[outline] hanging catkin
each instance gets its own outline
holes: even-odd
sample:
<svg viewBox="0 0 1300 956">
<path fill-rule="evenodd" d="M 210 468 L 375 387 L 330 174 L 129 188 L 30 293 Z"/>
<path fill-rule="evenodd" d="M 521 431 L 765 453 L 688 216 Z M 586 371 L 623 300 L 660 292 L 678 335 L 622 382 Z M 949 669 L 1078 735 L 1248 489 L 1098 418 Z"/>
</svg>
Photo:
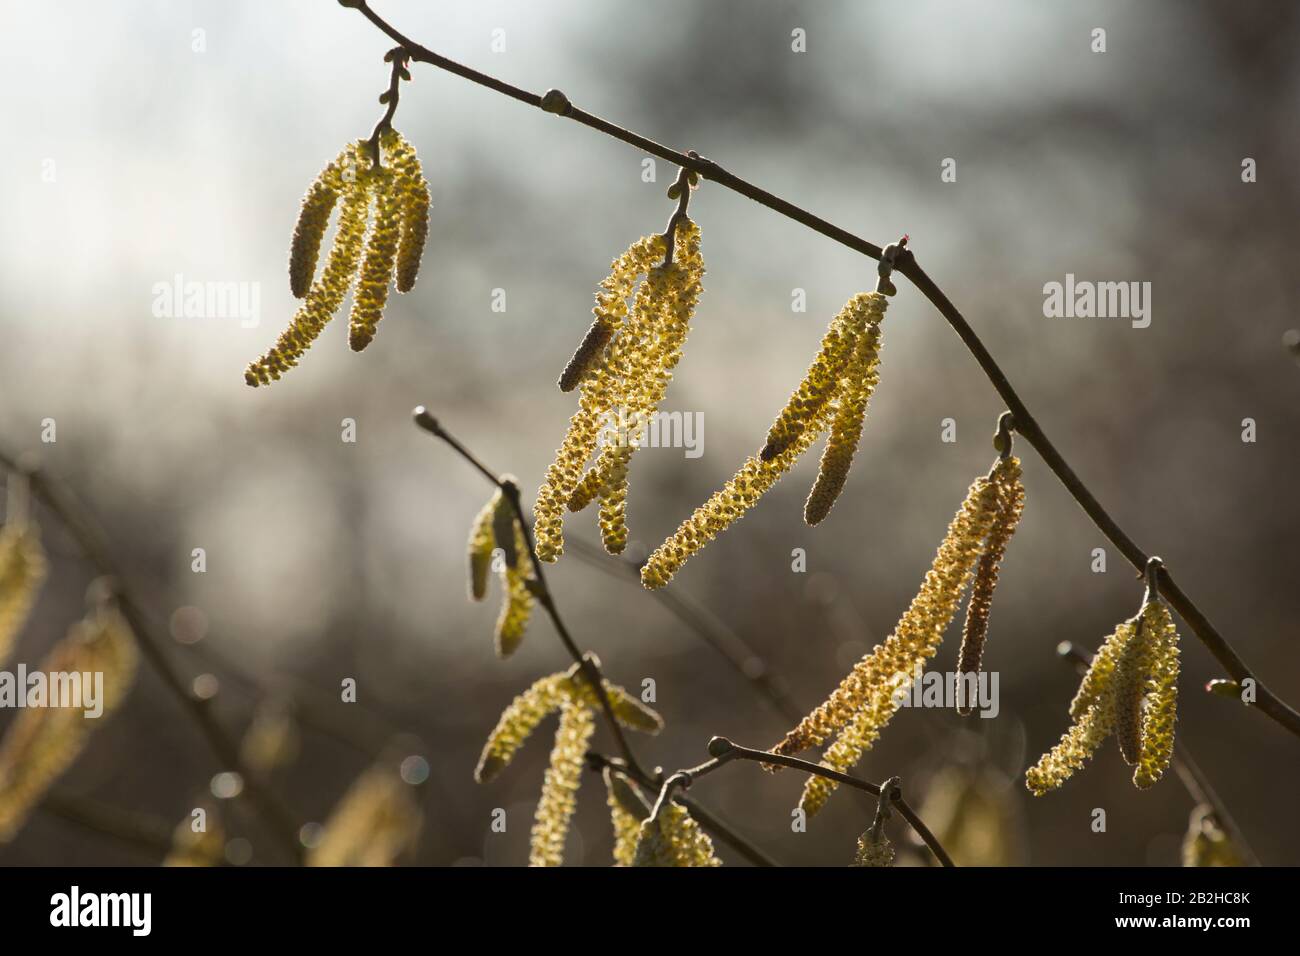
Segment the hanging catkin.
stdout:
<svg viewBox="0 0 1300 956">
<path fill-rule="evenodd" d="M 858 663 L 826 701 L 804 719 L 773 750 L 791 756 L 836 736 L 821 762 L 844 773 L 853 768 L 902 704 L 903 695 L 929 658 L 935 656 L 996 520 L 998 486 L 1020 470 L 1017 458 L 999 459 L 988 476 L 977 479 L 954 517 L 917 594 L 884 643 L 877 646 Z M 821 808 L 838 783 L 815 775 L 806 782 L 801 807 L 810 815 Z"/>
<path fill-rule="evenodd" d="M 651 589 L 666 585 L 686 561 L 752 508 L 828 428 L 833 432 L 815 485 L 806 505 L 805 518 L 811 525 L 823 520 L 842 488 L 858 443 L 868 399 L 878 380 L 879 326 L 888 302 L 884 296 L 874 292 L 855 295 L 832 320 L 807 374 L 775 421 L 760 452 L 748 458 L 732 478 L 692 514 L 650 556 L 641 572 L 642 584 Z"/>
<path fill-rule="evenodd" d="M 290 290 L 304 301 L 268 353 L 248 366 L 244 380 L 253 387 L 276 381 L 298 362 L 342 304 L 355 279 L 356 289 L 349 322 L 350 348 L 360 352 L 372 340 L 386 304 L 389 284 L 395 277 L 398 292 L 406 292 L 413 286 L 428 230 L 428 190 L 413 149 L 394 129 L 385 130 L 379 138 L 381 164 L 375 165 L 369 142 L 361 140 L 352 143 L 321 172 L 305 196 L 291 243 L 289 261 Z M 341 199 L 338 227 L 324 270 L 316 277 L 318 255 L 332 211 Z M 370 224 L 372 200 L 375 214 Z"/>
<path fill-rule="evenodd" d="M 677 365 L 702 289 L 703 266 L 698 225 L 686 218 L 675 225 L 673 261 L 658 264 L 668 251 L 663 235 L 643 237 L 616 260 L 596 295 L 595 320 L 560 378 L 561 390 L 580 388 L 579 406 L 536 498 L 534 507 L 537 554 L 541 560 L 554 561 L 563 551 L 563 518 L 568 510 L 580 510 L 599 499 L 599 522 L 603 543 L 610 553 L 621 553 L 627 542 L 626 506 L 629 464 L 636 450 L 641 447 Z"/>
</svg>

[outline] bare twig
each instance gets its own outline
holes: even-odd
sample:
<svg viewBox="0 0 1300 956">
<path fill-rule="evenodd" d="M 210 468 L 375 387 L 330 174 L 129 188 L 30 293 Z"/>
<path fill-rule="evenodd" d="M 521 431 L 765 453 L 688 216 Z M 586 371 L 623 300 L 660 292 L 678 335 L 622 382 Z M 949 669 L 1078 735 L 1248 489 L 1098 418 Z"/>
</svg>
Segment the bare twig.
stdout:
<svg viewBox="0 0 1300 956">
<path fill-rule="evenodd" d="M 436 67 L 518 101 L 569 119 L 672 163 L 762 205 L 869 258 L 881 261 L 884 249 L 733 174 L 711 160 L 675 150 L 572 105 L 565 95 L 552 89 L 545 98 L 440 55 L 403 35 L 369 7 L 365 0 L 340 0 L 342 5 L 358 10 L 376 27 L 401 46 L 412 60 Z M 1052 472 L 1098 528 L 1136 569 L 1144 570 L 1148 555 L 1123 531 L 1059 453 L 963 315 L 919 265 L 911 251 L 903 248 L 895 257 L 893 269 L 906 277 L 939 311 L 962 340 L 1013 415 L 1017 432 L 1036 450 Z M 1257 695 L 1252 706 L 1300 738 L 1300 713 L 1271 693 L 1173 578 L 1167 568 L 1160 573 L 1160 591 L 1235 681 L 1254 680 Z M 558 101 L 563 108 L 550 108 Z"/>
</svg>

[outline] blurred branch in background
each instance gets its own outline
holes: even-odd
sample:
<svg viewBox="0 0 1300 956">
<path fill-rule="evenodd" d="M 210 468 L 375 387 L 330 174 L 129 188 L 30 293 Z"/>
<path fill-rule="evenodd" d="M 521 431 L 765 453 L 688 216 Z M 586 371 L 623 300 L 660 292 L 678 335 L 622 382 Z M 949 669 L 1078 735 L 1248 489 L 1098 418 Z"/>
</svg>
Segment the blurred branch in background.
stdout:
<svg viewBox="0 0 1300 956">
<path fill-rule="evenodd" d="M 168 643 L 155 629 L 118 568 L 102 531 L 79 499 L 49 474 L 38 469 L 27 469 L 15 458 L 0 450 L 0 465 L 10 473 L 27 475 L 33 497 L 43 504 L 69 532 L 78 544 L 84 557 L 100 574 L 112 580 L 119 610 L 131 628 L 144 655 L 202 733 L 217 758 L 222 770 L 238 774 L 243 782 L 243 790 L 285 852 L 296 862 L 301 860 L 301 849 L 294 817 L 242 758 L 237 743 L 211 712 L 208 700 L 193 694 L 164 650 Z"/>
</svg>

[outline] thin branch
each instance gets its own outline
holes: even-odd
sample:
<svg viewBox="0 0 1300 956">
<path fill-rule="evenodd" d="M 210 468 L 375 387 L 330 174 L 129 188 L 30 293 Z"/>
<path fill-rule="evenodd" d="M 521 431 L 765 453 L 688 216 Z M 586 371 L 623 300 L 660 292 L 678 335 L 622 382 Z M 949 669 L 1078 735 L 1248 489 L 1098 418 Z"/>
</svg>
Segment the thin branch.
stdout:
<svg viewBox="0 0 1300 956">
<path fill-rule="evenodd" d="M 648 592 L 693 634 L 716 651 L 735 671 L 752 684 L 756 691 L 790 724 L 797 724 L 806 713 L 772 676 L 765 660 L 741 637 L 679 588 L 655 590 Z M 645 593 L 640 581 L 640 563 L 610 555 L 601 548 L 579 538 L 566 538 L 574 556 L 606 573 L 626 580 Z"/>
<path fill-rule="evenodd" d="M 129 625 L 144 656 L 199 728 L 223 769 L 238 773 L 244 781 L 244 792 L 266 821 L 271 832 L 296 861 L 301 861 L 302 852 L 292 815 L 242 760 L 237 743 L 224 729 L 210 709 L 208 702 L 193 695 L 163 649 L 169 643 L 156 632 L 135 595 L 128 586 L 115 561 L 102 531 L 81 501 L 49 474 L 40 470 L 25 471 L 8 453 L 0 452 L 0 465 L 11 473 L 27 473 L 32 494 L 59 520 L 76 542 L 86 560 L 102 575 L 112 579 L 119 611 Z"/>
<path fill-rule="evenodd" d="M 545 579 L 543 566 L 537 554 L 529 520 L 523 509 L 518 487 L 513 482 L 502 480 L 442 426 L 422 405 L 413 411 L 415 422 L 419 427 L 445 442 L 503 493 L 510 501 L 522 531 L 537 584 L 536 597 L 548 614 L 563 645 L 594 691 L 620 752 L 629 766 L 643 773 L 615 716 L 603 683 L 604 679 L 599 665 L 592 655 L 580 651 L 563 621 Z"/>
<path fill-rule="evenodd" d="M 340 0 L 343 6 L 358 9 L 372 24 L 405 49 L 410 58 L 453 74 L 521 102 L 567 118 L 672 163 L 762 205 L 862 255 L 881 261 L 884 249 L 733 174 L 707 158 L 675 150 L 572 105 L 565 95 L 552 89 L 543 97 L 439 55 L 408 38 L 375 13 L 364 0 Z M 1143 570 L 1148 557 L 1105 510 L 1057 450 L 962 314 L 924 271 L 910 250 L 902 250 L 893 265 L 937 308 L 964 343 L 1014 416 L 1017 429 L 1094 523 L 1136 569 Z M 1159 575 L 1162 594 L 1235 681 L 1253 680 L 1256 688 L 1254 707 L 1300 738 L 1300 713 L 1274 695 L 1252 671 L 1186 593 L 1178 586 L 1166 568 Z"/>
<path fill-rule="evenodd" d="M 712 759 L 698 767 L 678 772 L 669 777 L 663 785 L 666 793 L 670 787 L 685 788 L 698 778 L 714 771 L 732 760 L 739 759 L 768 764 L 777 764 L 836 781 L 878 797 L 882 796 L 882 787 L 826 766 L 798 758 L 740 746 L 724 737 L 713 737 L 708 746 Z M 956 866 L 939 841 L 905 800 L 900 787 L 893 787 L 891 796 L 900 813 L 944 867 Z"/>
<path fill-rule="evenodd" d="M 135 811 L 120 809 L 88 798 L 54 790 L 47 795 L 39 807 L 40 811 L 130 845 L 155 853 L 167 854 L 172 848 L 172 826 L 155 817 Z"/>
</svg>

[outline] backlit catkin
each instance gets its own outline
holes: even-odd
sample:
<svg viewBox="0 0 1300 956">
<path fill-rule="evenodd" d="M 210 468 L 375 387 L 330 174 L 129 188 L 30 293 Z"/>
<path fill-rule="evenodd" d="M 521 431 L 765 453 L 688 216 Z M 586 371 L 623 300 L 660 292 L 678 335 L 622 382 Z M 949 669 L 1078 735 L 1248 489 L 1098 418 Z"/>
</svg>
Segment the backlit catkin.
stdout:
<svg viewBox="0 0 1300 956">
<path fill-rule="evenodd" d="M 892 867 L 897 853 L 892 844 L 882 831 L 878 831 L 870 827 L 859 836 L 853 867 Z"/>
<path fill-rule="evenodd" d="M 104 605 L 73 626 L 66 637 L 51 650 L 38 669 L 46 675 L 78 675 L 83 688 L 87 675 L 102 674 L 102 713 L 97 718 L 86 717 L 86 692 L 82 691 L 82 706 L 51 706 L 68 701 L 32 701 L 29 688 L 22 689 L 29 701 L 9 726 L 0 747 L 0 844 L 12 838 L 55 780 L 77 759 L 94 731 L 101 726 L 104 718 L 119 708 L 130 690 L 137 668 L 137 650 L 129 628 L 117 611 Z"/>
<path fill-rule="evenodd" d="M 246 368 L 245 381 L 254 387 L 275 381 L 296 364 L 338 310 L 355 278 L 357 283 L 350 319 L 349 341 L 353 350 L 360 351 L 372 340 L 387 300 L 389 282 L 395 278 L 398 292 L 408 291 L 414 284 L 428 228 L 428 191 L 412 147 L 391 128 L 379 137 L 383 165 L 374 166 L 368 142 L 355 141 L 322 171 L 305 196 L 291 244 L 289 266 L 291 293 L 304 300 L 289 325 L 266 354 Z M 319 251 L 334 206 L 341 205 L 337 231 L 323 272 L 315 277 Z M 366 237 L 372 199 L 375 207 L 374 221 Z"/>
<path fill-rule="evenodd" d="M 36 526 L 25 520 L 12 522 L 0 529 L 0 665 L 7 660 L 19 633 L 27 620 L 47 571 L 47 564 Z"/>
<path fill-rule="evenodd" d="M 926 660 L 934 656 L 954 615 L 997 516 L 997 487 L 1020 467 L 1016 458 L 1001 459 L 987 476 L 975 480 L 954 517 L 916 596 L 884 643 L 877 646 L 857 664 L 828 699 L 799 724 L 773 750 L 791 756 L 838 735 L 823 755 L 822 764 L 847 773 L 871 746 L 901 705 L 906 692 L 923 668 Z M 810 815 L 818 811 L 839 784 L 822 776 L 811 776 L 806 783 L 800 806 Z"/>
<path fill-rule="evenodd" d="M 566 701 L 561 707 L 559 724 L 531 831 L 529 866 L 558 866 L 562 864 L 564 847 L 571 819 L 576 807 L 576 795 L 581 781 L 588 744 L 595 728 L 594 717 L 591 711 L 581 704 Z"/>
<path fill-rule="evenodd" d="M 719 866 L 723 864 L 715 854 L 711 840 L 703 831 L 685 808 L 671 801 L 666 801 L 659 809 L 658 814 L 643 821 L 631 865 L 639 867 L 704 867 Z"/>
<path fill-rule="evenodd" d="M 874 292 L 853 296 L 831 322 L 818 353 L 799 386 L 776 419 L 760 452 L 748 458 L 734 476 L 680 525 L 676 532 L 652 553 L 641 571 L 642 584 L 651 589 L 666 585 L 687 560 L 753 507 L 829 427 L 832 432 L 816 483 L 805 507 L 805 520 L 814 525 L 826 516 L 844 484 L 858 441 L 869 397 L 878 379 L 879 349 L 879 325 L 888 303 L 884 296 Z"/>
<path fill-rule="evenodd" d="M 1160 780 L 1172 759 L 1179 665 L 1176 629 L 1166 606 L 1150 591 L 1138 615 L 1120 625 L 1096 653 L 1069 708 L 1073 723 L 1058 743 L 1026 773 L 1026 785 L 1038 796 L 1058 787 L 1084 766 L 1109 735 L 1115 734 L 1126 762 L 1135 765 L 1133 783 L 1142 790 Z"/>
<path fill-rule="evenodd" d="M 535 602 L 531 586 L 531 564 L 524 535 L 509 497 L 499 489 L 472 522 L 468 540 L 469 592 L 472 600 L 482 600 L 486 593 L 487 574 L 496 558 L 493 553 L 500 548 L 499 571 L 503 592 L 501 609 L 495 626 L 495 643 L 498 656 L 504 659 L 514 653 L 522 642 Z M 502 481 L 513 481 L 509 476 L 503 476 Z"/>
<path fill-rule="evenodd" d="M 998 580 L 1000 563 L 1023 512 L 1025 497 L 1019 464 L 1015 462 L 999 473 L 996 485 L 998 503 L 994 523 L 977 564 L 970 594 L 960 650 L 957 671 L 960 676 L 979 674 L 988 631 L 992 599 Z M 967 716 L 973 712 L 972 702 L 966 696 L 971 684 L 960 679 L 957 685 L 960 695 L 956 709 L 960 715 Z"/>
<path fill-rule="evenodd" d="M 607 804 L 610 808 L 614 839 L 613 858 L 616 866 L 630 867 L 634 860 L 642 822 L 649 816 L 650 809 L 637 788 L 621 774 L 615 773 L 607 766 L 601 771 L 607 790 Z"/>
<path fill-rule="evenodd" d="M 497 776 L 540 722 L 553 712 L 560 711 L 560 722 L 535 817 L 530 846 L 530 864 L 540 866 L 560 865 L 588 742 L 594 729 L 597 700 L 578 664 L 567 671 L 541 678 L 507 707 L 487 741 L 474 776 L 482 784 Z M 663 724 L 658 715 L 643 706 L 622 688 L 605 681 L 604 685 L 617 721 L 626 728 L 656 732 Z"/>
<path fill-rule="evenodd" d="M 327 819 L 320 842 L 307 854 L 306 864 L 313 867 L 386 867 L 394 865 L 403 854 L 416 843 L 423 821 L 423 814 L 413 796 L 412 787 L 403 781 L 396 769 L 385 764 L 379 764 L 365 771 L 347 790 Z"/>
<path fill-rule="evenodd" d="M 703 266 L 698 225 L 686 218 L 675 227 L 675 254 L 671 263 L 656 264 L 667 253 L 663 235 L 648 236 L 635 243 L 617 260 L 596 294 L 595 320 L 559 380 L 562 391 L 580 387 L 579 407 L 534 502 L 535 530 L 538 558 L 551 562 L 563 553 L 563 519 L 567 510 L 579 510 L 599 499 L 601 539 L 609 553 L 620 553 L 627 544 L 626 507 L 628 468 L 633 454 L 643 443 L 680 358 L 691 320 L 702 291 Z"/>
</svg>

